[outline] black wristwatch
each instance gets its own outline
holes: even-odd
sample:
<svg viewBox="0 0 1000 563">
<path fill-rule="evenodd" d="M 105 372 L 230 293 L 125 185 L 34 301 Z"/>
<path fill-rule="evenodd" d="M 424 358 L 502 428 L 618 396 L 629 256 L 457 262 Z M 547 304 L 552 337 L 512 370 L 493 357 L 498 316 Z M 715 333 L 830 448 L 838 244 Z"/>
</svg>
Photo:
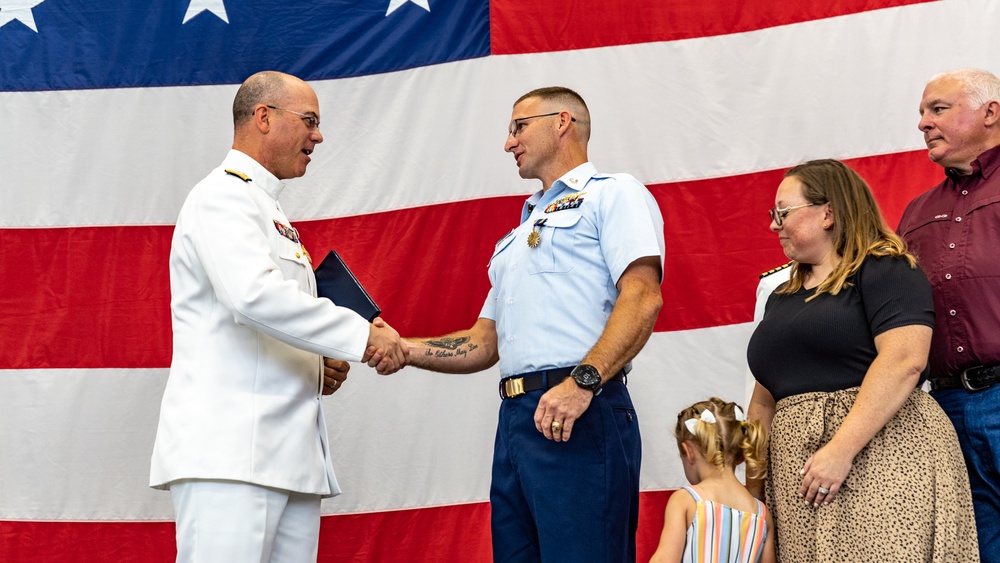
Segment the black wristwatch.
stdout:
<svg viewBox="0 0 1000 563">
<path fill-rule="evenodd" d="M 590 390 L 595 393 L 595 395 L 599 393 L 602 382 L 601 376 L 598 371 L 594 366 L 587 364 L 580 364 L 573 369 L 570 375 L 579 387 Z"/>
</svg>

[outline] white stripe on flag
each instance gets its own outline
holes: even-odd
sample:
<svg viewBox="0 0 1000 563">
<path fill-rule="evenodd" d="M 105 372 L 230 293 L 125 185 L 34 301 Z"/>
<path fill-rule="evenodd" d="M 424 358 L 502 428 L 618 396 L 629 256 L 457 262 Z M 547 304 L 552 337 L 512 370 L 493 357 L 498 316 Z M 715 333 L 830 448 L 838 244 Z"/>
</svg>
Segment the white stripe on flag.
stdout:
<svg viewBox="0 0 1000 563">
<path fill-rule="evenodd" d="M 998 71 L 993 54 L 1000 51 L 1000 36 L 993 29 L 1000 18 L 1000 3 L 983 0 L 956 0 L 881 10 L 727 36 L 576 51 L 492 57 L 393 73 L 313 83 L 322 103 L 325 143 L 318 148 L 307 176 L 294 181 L 281 200 L 293 220 L 361 214 L 420 205 L 535 191 L 537 183 L 518 180 L 511 158 L 501 151 L 511 103 L 521 92 L 543 85 L 562 84 L 578 89 L 588 101 L 595 118 L 591 157 L 603 171 L 628 171 L 646 183 L 715 177 L 785 167 L 809 158 L 875 155 L 922 148 L 915 111 L 924 82 L 934 73 L 961 66 L 978 66 Z M 172 224 L 186 192 L 220 161 L 231 141 L 230 105 L 236 86 L 15 93 L 0 93 L 0 120 L 6 132 L 0 138 L 0 227 Z"/>
<path fill-rule="evenodd" d="M 167 369 L 0 370 L 0 453 L 0 520 L 156 521 L 173 518 L 168 494 L 148 488 L 148 470 L 160 399 L 167 375 Z M 469 376 L 433 374 L 410 368 L 390 377 L 380 377 L 367 367 L 355 364 L 342 391 L 324 399 L 337 473 L 345 494 L 323 502 L 324 513 L 356 513 L 487 501 L 496 417 L 500 401 L 497 391 L 499 377 L 495 369 Z M 644 436 L 641 483 L 644 490 L 672 489 L 685 484 L 672 434 L 678 410 L 710 394 L 741 401 L 749 323 L 708 329 L 654 334 L 636 361 L 628 382 Z"/>
</svg>

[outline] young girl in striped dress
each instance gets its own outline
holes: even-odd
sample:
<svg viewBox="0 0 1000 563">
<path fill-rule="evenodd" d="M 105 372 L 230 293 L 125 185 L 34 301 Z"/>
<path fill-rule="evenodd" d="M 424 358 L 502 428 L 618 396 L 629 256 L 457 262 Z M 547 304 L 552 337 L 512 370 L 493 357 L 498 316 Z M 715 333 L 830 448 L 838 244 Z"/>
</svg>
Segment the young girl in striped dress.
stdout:
<svg viewBox="0 0 1000 563">
<path fill-rule="evenodd" d="M 692 485 L 671 495 L 666 508 L 664 525 L 659 545 L 649 563 L 772 563 L 776 561 L 772 518 L 765 506 L 751 495 L 735 476 L 735 467 L 746 461 L 746 474 L 752 478 L 762 477 L 766 470 L 765 448 L 766 438 L 759 422 L 747 420 L 740 406 L 713 397 L 679 412 L 675 433 L 686 477 Z"/>
</svg>

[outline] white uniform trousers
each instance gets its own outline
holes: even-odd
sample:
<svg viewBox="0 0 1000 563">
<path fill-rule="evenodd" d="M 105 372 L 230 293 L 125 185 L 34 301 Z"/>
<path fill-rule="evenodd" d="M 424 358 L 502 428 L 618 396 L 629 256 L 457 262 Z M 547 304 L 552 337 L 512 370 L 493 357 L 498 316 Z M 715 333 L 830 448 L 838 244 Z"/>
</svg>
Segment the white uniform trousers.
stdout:
<svg viewBox="0 0 1000 563">
<path fill-rule="evenodd" d="M 174 482 L 170 486 L 176 521 L 177 563 L 315 563 L 317 559 L 320 518 L 320 496 L 260 486 L 242 482 L 194 479 Z"/>
</svg>

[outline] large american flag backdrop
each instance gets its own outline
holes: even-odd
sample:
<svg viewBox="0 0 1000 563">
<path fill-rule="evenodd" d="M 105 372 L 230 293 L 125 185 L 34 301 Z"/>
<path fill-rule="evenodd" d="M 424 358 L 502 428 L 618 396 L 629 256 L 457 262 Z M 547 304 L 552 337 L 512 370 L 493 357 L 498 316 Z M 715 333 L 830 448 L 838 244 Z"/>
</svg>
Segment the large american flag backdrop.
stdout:
<svg viewBox="0 0 1000 563">
<path fill-rule="evenodd" d="M 745 345 L 750 333 L 757 274 L 785 261 L 765 215 L 784 169 L 809 158 L 845 158 L 872 184 L 893 226 L 909 198 L 935 184 L 942 171 L 928 161 L 916 126 L 918 101 L 925 81 L 936 72 L 970 65 L 1000 71 L 1000 3 L 987 0 L 680 1 L 357 0 L 0 0 L 0 562 L 171 561 L 175 553 L 170 495 L 147 488 L 149 458 L 171 347 L 167 258 L 173 223 L 187 191 L 222 159 L 231 143 L 230 103 L 240 81 L 257 70 L 277 69 L 308 79 L 320 98 L 324 138 L 305 177 L 290 182 L 281 200 L 315 257 L 335 247 L 385 310 L 384 317 L 405 335 L 433 335 L 472 326 L 488 289 L 486 265 L 495 241 L 516 223 L 522 200 L 539 185 L 519 179 L 513 159 L 502 151 L 512 100 L 535 86 L 564 85 L 580 91 L 594 116 L 590 157 L 603 172 L 629 172 L 645 182 L 663 209 L 667 243 L 662 312 L 629 380 L 644 434 L 640 561 L 654 550 L 667 496 L 684 482 L 671 432 L 679 408 L 712 394 L 744 402 Z M 431 374 L 410 368 L 385 379 L 356 364 L 344 389 L 324 399 L 343 495 L 323 502 L 320 561 L 411 562 L 489 562 L 489 471 L 498 402 L 496 370 L 462 377 Z"/>
</svg>

